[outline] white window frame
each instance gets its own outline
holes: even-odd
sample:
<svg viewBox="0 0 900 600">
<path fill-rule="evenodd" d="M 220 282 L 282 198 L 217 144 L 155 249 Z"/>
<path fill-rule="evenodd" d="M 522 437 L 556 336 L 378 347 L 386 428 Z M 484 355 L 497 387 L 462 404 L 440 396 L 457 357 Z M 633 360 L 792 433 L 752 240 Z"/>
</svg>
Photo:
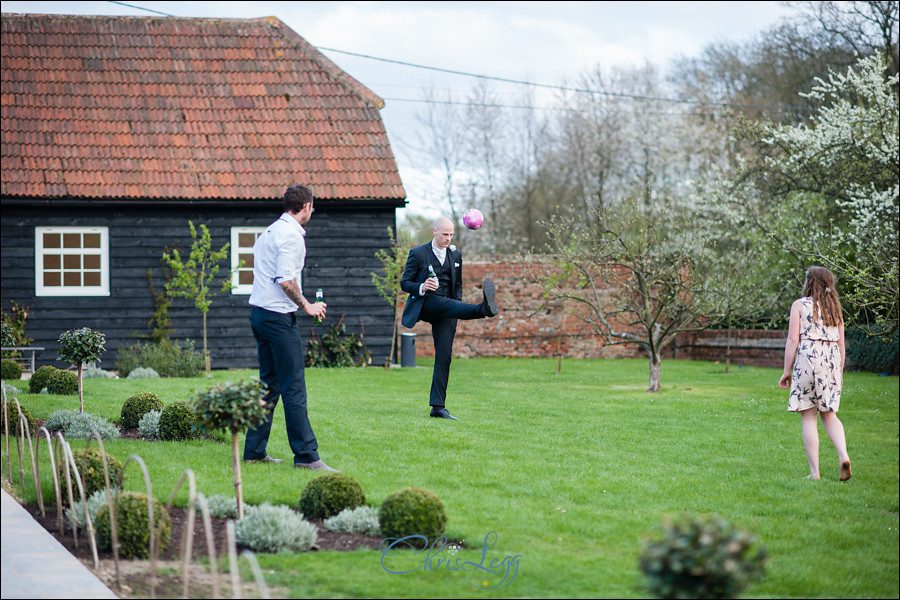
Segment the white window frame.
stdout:
<svg viewBox="0 0 900 600">
<path fill-rule="evenodd" d="M 109 239 L 109 227 L 42 226 L 35 227 L 35 295 L 47 297 L 70 297 L 74 296 L 95 297 L 110 296 Z M 100 268 L 101 284 L 97 286 L 66 286 L 62 280 L 59 286 L 44 285 L 45 277 L 44 258 L 45 254 L 44 237 L 47 233 L 58 233 L 62 235 L 74 233 L 85 234 L 100 234 L 100 245 L 99 252 L 101 260 Z M 84 248 L 80 248 L 68 250 L 64 248 L 46 249 L 47 253 L 85 256 Z M 92 251 L 86 254 L 97 254 Z M 83 267 L 79 270 L 84 271 Z"/>
<path fill-rule="evenodd" d="M 231 227 L 231 250 L 232 288 L 231 293 L 234 295 L 249 295 L 252 291 L 252 284 L 241 284 L 239 280 L 240 273 L 238 270 L 239 256 L 242 250 L 248 250 L 239 246 L 240 235 L 250 233 L 255 234 L 255 239 L 266 230 L 265 226 L 260 227 Z M 252 269 L 252 267 L 244 267 L 243 270 Z"/>
</svg>

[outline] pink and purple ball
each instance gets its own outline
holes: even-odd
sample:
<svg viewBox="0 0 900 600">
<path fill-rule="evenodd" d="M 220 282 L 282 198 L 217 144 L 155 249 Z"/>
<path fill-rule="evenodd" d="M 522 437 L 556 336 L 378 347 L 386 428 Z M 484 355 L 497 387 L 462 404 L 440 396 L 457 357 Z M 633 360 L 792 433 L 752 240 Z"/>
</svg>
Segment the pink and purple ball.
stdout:
<svg viewBox="0 0 900 600">
<path fill-rule="evenodd" d="M 477 230 L 483 225 L 484 221 L 483 214 L 478 210 L 473 208 L 466 211 L 463 216 L 463 223 L 469 230 Z"/>
</svg>

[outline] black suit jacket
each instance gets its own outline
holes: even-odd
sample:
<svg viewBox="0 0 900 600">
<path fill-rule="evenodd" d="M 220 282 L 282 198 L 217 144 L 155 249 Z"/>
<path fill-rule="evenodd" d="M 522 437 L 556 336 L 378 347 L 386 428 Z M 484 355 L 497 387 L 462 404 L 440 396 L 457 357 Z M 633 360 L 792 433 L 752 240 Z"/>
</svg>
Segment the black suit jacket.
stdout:
<svg viewBox="0 0 900 600">
<path fill-rule="evenodd" d="M 419 294 L 420 285 L 429 277 L 428 265 L 432 263 L 432 259 L 437 260 L 432 249 L 432 241 L 411 250 L 407 261 L 401 281 L 401 289 L 409 294 L 401 321 L 403 326 L 409 328 L 414 327 L 419 318 L 424 301 L 424 297 Z M 461 251 L 448 248 L 446 260 L 451 260 L 451 288 L 454 300 L 462 301 L 462 256 Z"/>
</svg>

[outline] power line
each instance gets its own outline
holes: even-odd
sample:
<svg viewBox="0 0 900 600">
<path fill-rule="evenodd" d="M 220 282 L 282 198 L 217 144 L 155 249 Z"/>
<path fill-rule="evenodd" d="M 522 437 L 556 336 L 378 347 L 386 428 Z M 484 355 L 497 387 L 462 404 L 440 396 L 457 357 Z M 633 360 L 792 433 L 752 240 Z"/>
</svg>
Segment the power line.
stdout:
<svg viewBox="0 0 900 600">
<path fill-rule="evenodd" d="M 710 102 L 695 100 L 649 96 L 603 91 L 587 88 L 581 88 L 511 79 L 497 76 L 492 76 L 425 65 L 385 58 L 364 54 L 319 46 L 318 49 L 356 57 L 408 67 L 497 82 L 570 92 L 641 101 L 647 101 L 728 108 L 787 111 L 799 111 L 807 112 L 807 109 L 794 109 L 790 107 L 783 107 L 760 105 L 749 105 L 721 102 Z M 114 0 L 108 0 L 109 2 L 170 17 L 174 15 Z M 455 103 L 424 100 L 398 99 L 391 99 L 391 101 L 408 102 L 450 104 Z M 497 105 L 498 108 L 529 108 L 521 106 L 509 106 Z M 469 103 L 459 103 L 468 106 L 494 106 Z"/>
<path fill-rule="evenodd" d="M 586 88 L 580 88 L 518 80 L 494 76 L 472 73 L 384 58 L 353 52 L 319 46 L 318 49 L 396 65 L 433 71 L 485 80 L 562 91 L 604 96 L 634 100 L 721 107 L 726 108 L 787 110 L 796 110 L 789 107 L 782 107 L 759 105 L 749 105 L 720 102 L 716 102 L 649 96 L 603 91 Z"/>
<path fill-rule="evenodd" d="M 109 2 L 127 7 L 145 11 L 169 17 L 174 17 L 174 15 L 158 11 L 152 9 L 144 8 L 139 6 L 113 0 L 107 0 Z"/>
</svg>

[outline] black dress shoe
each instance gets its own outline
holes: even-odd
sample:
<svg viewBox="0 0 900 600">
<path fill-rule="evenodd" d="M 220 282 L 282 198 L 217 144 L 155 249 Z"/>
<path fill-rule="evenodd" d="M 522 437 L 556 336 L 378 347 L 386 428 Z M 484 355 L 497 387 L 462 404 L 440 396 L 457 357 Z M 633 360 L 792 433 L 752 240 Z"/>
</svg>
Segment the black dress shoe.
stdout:
<svg viewBox="0 0 900 600">
<path fill-rule="evenodd" d="M 494 317 L 499 313 L 499 309 L 496 303 L 495 298 L 496 288 L 491 278 L 485 278 L 483 285 L 483 291 L 485 314 L 488 317 Z"/>
<path fill-rule="evenodd" d="M 457 417 L 452 416 L 446 408 L 439 409 L 432 409 L 430 415 L 431 417 L 448 419 L 460 421 Z"/>
</svg>

